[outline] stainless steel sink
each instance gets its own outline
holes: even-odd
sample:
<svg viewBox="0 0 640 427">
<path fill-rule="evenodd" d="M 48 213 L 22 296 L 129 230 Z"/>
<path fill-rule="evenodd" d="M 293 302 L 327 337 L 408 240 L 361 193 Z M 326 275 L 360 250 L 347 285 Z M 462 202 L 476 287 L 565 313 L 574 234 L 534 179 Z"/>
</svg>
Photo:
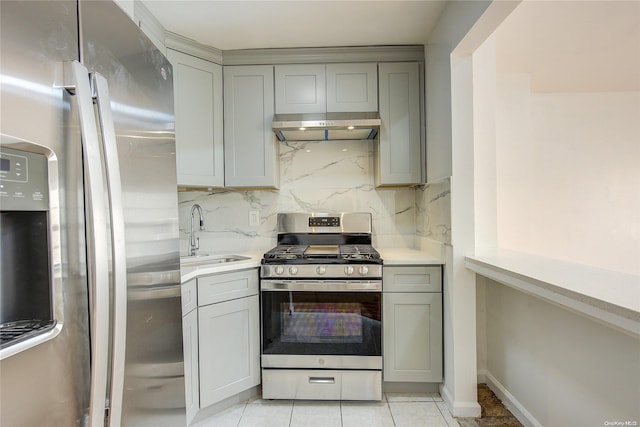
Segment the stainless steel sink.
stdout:
<svg viewBox="0 0 640 427">
<path fill-rule="evenodd" d="M 199 254 L 184 256 L 186 257 L 181 257 L 181 261 L 183 259 L 197 259 L 205 257 L 208 257 L 212 256 L 208 253 L 197 253 Z"/>
<path fill-rule="evenodd" d="M 235 262 L 248 260 L 251 258 L 246 256 L 234 255 L 213 255 L 202 253 L 198 254 L 184 257 L 181 257 L 180 261 L 182 265 L 189 264 L 218 264 Z"/>
</svg>

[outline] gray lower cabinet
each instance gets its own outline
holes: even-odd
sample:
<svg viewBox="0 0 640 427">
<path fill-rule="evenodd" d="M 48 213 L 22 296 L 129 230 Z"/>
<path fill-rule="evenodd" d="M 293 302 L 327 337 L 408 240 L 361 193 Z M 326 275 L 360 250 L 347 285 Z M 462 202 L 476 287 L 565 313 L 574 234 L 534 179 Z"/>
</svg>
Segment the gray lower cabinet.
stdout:
<svg viewBox="0 0 640 427">
<path fill-rule="evenodd" d="M 176 139 L 177 182 L 179 186 L 224 187 L 223 131 L 223 101 L 222 66 L 169 48 L 167 54 L 174 71 L 174 92 Z"/>
<path fill-rule="evenodd" d="M 259 384 L 260 380 L 259 351 L 259 310 L 258 295 L 252 296 L 210 305 L 198 309 L 199 335 L 200 373 L 200 402 L 202 407 L 208 406 Z"/>
<path fill-rule="evenodd" d="M 224 145 L 225 167 L 225 187 L 277 188 L 279 178 L 278 161 L 278 144 L 272 129 L 274 110 L 274 75 L 273 66 L 224 66 Z"/>
<path fill-rule="evenodd" d="M 200 409 L 199 400 L 198 348 L 198 323 L 197 300 L 197 281 L 194 279 L 182 285 L 183 337 L 184 368 L 185 380 L 185 398 L 187 421 L 187 425 L 190 424 Z"/>
<path fill-rule="evenodd" d="M 383 379 L 388 382 L 441 382 L 443 377 L 442 304 L 441 266 L 397 266 L 399 267 L 383 267 L 383 320 L 384 324 L 383 341 Z"/>
<path fill-rule="evenodd" d="M 420 84 L 420 73 L 419 64 L 415 62 L 405 63 L 380 63 L 378 67 L 379 101 L 379 110 L 382 122 L 379 135 L 379 142 L 376 146 L 376 175 L 375 180 L 376 186 L 421 184 L 422 180 L 421 139 Z"/>
<path fill-rule="evenodd" d="M 259 310 L 258 295 L 259 289 L 257 269 L 244 270 L 217 274 L 198 278 L 198 334 L 200 407 L 204 408 L 259 384 L 260 380 L 259 319 Z"/>
<path fill-rule="evenodd" d="M 221 273 L 200 277 L 182 285 L 183 315 L 183 337 L 186 395 L 187 420 L 189 425 L 200 410 L 257 385 L 260 383 L 259 314 L 259 296 L 258 269 L 251 269 Z"/>
<path fill-rule="evenodd" d="M 185 398 L 187 421 L 189 424 L 194 418 L 200 409 L 199 386 L 198 359 L 198 314 L 197 310 L 193 310 L 183 317 L 183 336 L 185 383 Z"/>
</svg>

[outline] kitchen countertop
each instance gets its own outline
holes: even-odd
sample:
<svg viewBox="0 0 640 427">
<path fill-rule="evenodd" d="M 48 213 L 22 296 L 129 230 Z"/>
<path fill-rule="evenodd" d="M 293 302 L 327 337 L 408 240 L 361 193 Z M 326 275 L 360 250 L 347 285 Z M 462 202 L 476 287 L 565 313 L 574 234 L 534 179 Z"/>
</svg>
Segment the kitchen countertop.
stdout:
<svg viewBox="0 0 640 427">
<path fill-rule="evenodd" d="M 229 262 L 223 263 L 207 264 L 206 257 L 199 260 L 197 264 L 181 264 L 181 284 L 198 277 L 213 274 L 259 267 L 263 256 L 264 252 L 238 253 L 240 252 L 231 254 L 246 257 L 250 259 L 239 261 Z M 211 257 L 222 257 L 229 256 L 230 254 L 226 253 L 222 254 L 211 254 Z"/>
<path fill-rule="evenodd" d="M 440 265 L 444 264 L 443 260 L 439 257 L 429 252 L 410 248 L 376 248 L 382 257 L 384 265 L 420 265 L 425 264 Z"/>
<path fill-rule="evenodd" d="M 261 260 L 265 251 L 259 252 L 240 252 L 232 254 L 250 258 L 246 260 L 222 263 L 207 264 L 206 258 L 202 258 L 196 263 L 181 264 L 181 283 L 185 283 L 197 277 L 213 274 L 259 267 L 261 264 Z M 384 265 L 439 265 L 443 264 L 442 259 L 432 253 L 411 248 L 399 248 L 377 248 L 383 259 Z M 219 254 L 211 254 L 211 258 L 230 256 L 227 252 Z"/>
<path fill-rule="evenodd" d="M 640 335 L 640 276 L 627 274 L 584 265 L 517 252 L 502 250 L 480 251 L 467 256 L 465 262 L 466 268 L 498 282 L 556 304 L 587 315 L 635 335 Z"/>
</svg>

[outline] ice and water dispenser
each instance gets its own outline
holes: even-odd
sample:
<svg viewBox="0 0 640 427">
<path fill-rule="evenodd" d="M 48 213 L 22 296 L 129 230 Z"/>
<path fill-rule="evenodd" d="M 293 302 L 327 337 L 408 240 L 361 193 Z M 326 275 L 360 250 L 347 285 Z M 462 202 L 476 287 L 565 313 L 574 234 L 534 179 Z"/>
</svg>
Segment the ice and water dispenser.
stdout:
<svg viewBox="0 0 640 427">
<path fill-rule="evenodd" d="M 52 302 L 50 243 L 50 227 L 48 161 L 46 155 L 1 146 L 0 151 L 0 222 L 1 242 L 0 265 L 0 351 L 52 329 L 55 325 Z"/>
</svg>

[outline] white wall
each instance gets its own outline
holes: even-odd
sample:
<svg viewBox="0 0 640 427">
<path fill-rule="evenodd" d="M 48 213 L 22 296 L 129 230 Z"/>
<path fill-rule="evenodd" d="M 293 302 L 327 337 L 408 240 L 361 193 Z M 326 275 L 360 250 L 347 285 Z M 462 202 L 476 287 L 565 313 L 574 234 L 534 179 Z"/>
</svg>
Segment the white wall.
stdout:
<svg viewBox="0 0 640 427">
<path fill-rule="evenodd" d="M 464 267 L 464 256 L 475 248 L 474 217 L 474 139 L 476 135 L 474 128 L 474 115 L 478 113 L 473 101 L 473 70 L 476 66 L 471 56 L 473 52 L 491 33 L 516 5 L 517 1 L 492 2 L 486 1 L 469 2 L 457 1 L 448 3 L 425 48 L 427 103 L 427 176 L 429 183 L 450 175 L 451 209 L 451 246 L 446 247 L 446 260 L 443 295 L 444 301 L 444 352 L 445 356 L 444 381 L 441 393 L 453 416 L 480 416 L 480 408 L 477 402 L 476 331 L 476 295 L 475 276 Z"/>
<path fill-rule="evenodd" d="M 473 102 L 494 110 L 495 141 L 491 141 L 491 113 L 475 114 L 476 136 L 474 164 L 475 174 L 474 187 L 475 205 L 476 243 L 491 243 L 492 237 L 477 231 L 483 227 L 494 232 L 494 243 L 497 247 L 634 274 L 640 274 L 640 183 L 640 92 L 633 88 L 627 91 L 603 92 L 598 89 L 566 92 L 531 92 L 531 82 L 534 76 L 524 72 L 497 73 L 490 61 L 501 62 L 491 40 L 474 54 L 474 65 L 484 61 L 484 69 L 474 69 L 474 79 L 484 84 L 473 88 Z M 529 426 L 601 426 L 608 422 L 640 422 L 640 385 L 640 340 L 585 317 L 485 278 L 477 276 L 478 366 L 481 381 L 487 381 Z M 457 195 L 452 186 L 452 200 Z M 487 90 L 495 87 L 494 95 Z"/>
<path fill-rule="evenodd" d="M 617 331 L 592 320 L 487 279 L 481 278 L 486 284 L 486 341 L 488 381 L 499 393 L 506 391 L 517 404 L 513 411 L 526 411 L 532 425 L 569 427 L 604 426 L 605 422 L 624 421 L 640 422 L 640 340 Z"/>
<path fill-rule="evenodd" d="M 500 106 L 497 125 L 499 130 L 497 166 L 498 180 L 498 247 L 640 275 L 640 166 L 640 92 L 529 93 L 528 76 L 498 74 Z"/>
</svg>

